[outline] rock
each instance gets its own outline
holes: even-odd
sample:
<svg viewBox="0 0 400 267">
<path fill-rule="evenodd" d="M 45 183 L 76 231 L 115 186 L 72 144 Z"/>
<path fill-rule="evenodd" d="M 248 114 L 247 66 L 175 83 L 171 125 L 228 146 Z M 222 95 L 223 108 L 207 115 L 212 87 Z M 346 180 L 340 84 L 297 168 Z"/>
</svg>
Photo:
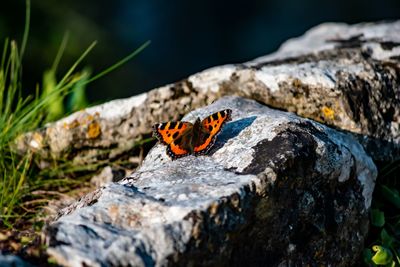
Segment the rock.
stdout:
<svg viewBox="0 0 400 267">
<path fill-rule="evenodd" d="M 390 23 L 366 23 L 350 26 L 339 23 L 325 23 L 307 32 L 304 36 L 287 41 L 276 53 L 245 63 L 244 69 L 237 71 L 226 84 L 226 91 L 236 92 L 240 95 L 252 98 L 275 107 L 290 111 L 302 116 L 355 133 L 369 154 L 376 160 L 389 160 L 398 159 L 400 155 L 400 21 Z M 237 82 L 239 87 L 248 87 L 239 90 L 234 87 Z"/>
<path fill-rule="evenodd" d="M 136 142 L 151 132 L 151 126 L 157 122 L 180 118 L 189 111 L 211 103 L 223 95 L 237 95 L 247 97 L 280 109 L 287 110 L 308 118 L 357 134 L 359 140 L 370 155 L 377 160 L 391 160 L 400 158 L 400 20 L 395 22 L 365 23 L 350 26 L 342 23 L 326 23 L 309 30 L 304 36 L 287 41 L 277 52 L 243 64 L 228 65 L 215 67 L 193 75 L 182 81 L 155 89 L 145 94 L 126 99 L 113 101 L 81 111 L 57 122 L 47 125 L 44 129 L 25 135 L 17 145 L 22 154 L 28 149 L 33 150 L 41 156 L 42 160 L 41 166 L 48 167 L 53 159 L 71 159 L 76 164 L 85 164 L 106 158 L 114 158 L 134 147 Z"/>
<path fill-rule="evenodd" d="M 48 252 L 60 265 L 72 266 L 245 266 L 301 266 L 305 265 L 348 266 L 359 262 L 368 227 L 368 213 L 377 172 L 372 160 L 353 136 L 329 128 L 311 120 L 303 119 L 291 113 L 271 109 L 256 102 L 238 97 L 225 97 L 209 106 L 189 113 L 184 119 L 192 121 L 198 116 L 202 118 L 216 111 L 228 108 L 233 109 L 232 120 L 225 126 L 209 156 L 190 156 L 172 161 L 166 154 L 164 145 L 158 144 L 152 149 L 136 172 L 119 182 L 107 184 L 60 213 L 59 219 L 48 226 L 47 231 L 49 245 Z"/>
<path fill-rule="evenodd" d="M 5 267 L 32 267 L 34 266 L 25 261 L 19 257 L 15 255 L 9 254 L 4 254 L 0 253 L 0 266 Z"/>
<path fill-rule="evenodd" d="M 90 183 L 97 187 L 100 187 L 110 182 L 115 182 L 120 180 L 126 176 L 125 170 L 121 170 L 107 166 L 99 173 L 91 178 Z"/>
</svg>

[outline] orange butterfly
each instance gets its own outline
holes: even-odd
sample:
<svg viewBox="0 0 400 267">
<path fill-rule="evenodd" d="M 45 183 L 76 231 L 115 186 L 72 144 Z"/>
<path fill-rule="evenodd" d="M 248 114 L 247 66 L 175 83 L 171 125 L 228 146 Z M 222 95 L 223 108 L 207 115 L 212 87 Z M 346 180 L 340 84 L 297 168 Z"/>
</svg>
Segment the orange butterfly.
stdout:
<svg viewBox="0 0 400 267">
<path fill-rule="evenodd" d="M 191 122 L 179 121 L 176 122 L 172 121 L 164 123 L 158 123 L 153 126 L 153 133 L 162 143 L 167 145 L 167 153 L 173 160 L 184 156 L 192 154 L 196 156 L 206 154 L 214 144 L 217 135 L 220 131 L 225 123 L 226 122 L 231 120 L 231 116 L 232 110 L 228 109 L 214 113 L 201 121 L 198 117 L 193 125 Z"/>
</svg>

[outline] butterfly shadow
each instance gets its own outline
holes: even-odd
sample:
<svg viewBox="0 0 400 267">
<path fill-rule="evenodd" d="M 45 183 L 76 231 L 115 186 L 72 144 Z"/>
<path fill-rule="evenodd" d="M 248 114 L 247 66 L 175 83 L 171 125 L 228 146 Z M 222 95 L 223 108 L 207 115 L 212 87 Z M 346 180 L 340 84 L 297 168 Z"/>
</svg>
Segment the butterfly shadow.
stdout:
<svg viewBox="0 0 400 267">
<path fill-rule="evenodd" d="M 233 138 L 239 135 L 241 131 L 242 131 L 253 123 L 257 117 L 256 116 L 252 116 L 250 117 L 249 117 L 230 122 L 225 125 L 218 136 L 216 141 L 211 151 L 210 150 L 210 155 L 211 155 L 218 150 L 223 147 L 223 146 L 228 140 Z"/>
</svg>

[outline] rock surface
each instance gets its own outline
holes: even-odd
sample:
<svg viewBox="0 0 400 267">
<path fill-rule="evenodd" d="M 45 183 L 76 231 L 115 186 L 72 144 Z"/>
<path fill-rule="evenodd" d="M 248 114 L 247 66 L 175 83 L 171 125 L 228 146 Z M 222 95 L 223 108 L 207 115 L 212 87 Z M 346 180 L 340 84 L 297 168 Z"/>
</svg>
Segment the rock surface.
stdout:
<svg viewBox="0 0 400 267">
<path fill-rule="evenodd" d="M 184 118 L 192 122 L 198 116 L 202 118 L 218 110 L 229 108 L 233 110 L 232 121 L 225 126 L 209 156 L 190 156 L 172 161 L 167 157 L 164 146 L 160 144 L 150 151 L 139 170 L 118 183 L 107 184 L 61 212 L 59 219 L 48 226 L 49 252 L 61 265 L 72 266 L 241 266 L 245 264 L 252 266 L 305 265 L 347 266 L 358 262 L 368 227 L 368 214 L 377 171 L 372 160 L 353 136 L 339 132 L 317 123 L 286 112 L 274 110 L 252 101 L 237 97 L 225 97 L 209 106 L 192 112 Z"/>
<path fill-rule="evenodd" d="M 25 261 L 19 257 L 14 255 L 9 254 L 7 255 L 0 253 L 0 266 L 5 267 L 32 267 L 34 266 Z"/>
<path fill-rule="evenodd" d="M 365 23 L 351 26 L 338 23 L 326 23 L 311 29 L 304 36 L 287 41 L 276 53 L 242 64 L 228 65 L 212 68 L 191 76 L 182 81 L 155 89 L 147 93 L 127 99 L 114 101 L 84 110 L 52 124 L 39 131 L 26 135 L 18 145 L 22 153 L 28 149 L 36 151 L 44 159 L 67 159 L 79 164 L 85 164 L 107 158 L 113 158 L 131 149 L 137 140 L 150 133 L 152 124 L 157 122 L 180 118 L 189 111 L 211 103 L 223 95 L 239 95 L 322 122 L 359 135 L 359 140 L 370 155 L 377 160 L 392 160 L 400 157 L 400 20 L 395 22 Z M 48 162 L 44 160 L 43 167 L 49 166 Z"/>
</svg>

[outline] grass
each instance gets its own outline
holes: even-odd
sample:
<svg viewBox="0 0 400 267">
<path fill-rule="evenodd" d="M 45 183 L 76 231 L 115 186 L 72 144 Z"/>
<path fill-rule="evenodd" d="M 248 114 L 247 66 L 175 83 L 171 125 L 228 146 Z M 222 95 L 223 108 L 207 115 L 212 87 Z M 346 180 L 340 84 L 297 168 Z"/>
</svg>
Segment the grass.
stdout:
<svg viewBox="0 0 400 267">
<path fill-rule="evenodd" d="M 77 70 L 81 62 L 95 48 L 95 42 L 89 46 L 61 78 L 57 79 L 58 67 L 68 43 L 68 34 L 65 35 L 51 67 L 44 71 L 42 85 L 36 89 L 36 95 L 22 96 L 22 60 L 28 40 L 30 15 L 30 2 L 27 0 L 25 28 L 20 48 L 15 41 L 5 40 L 1 56 L 0 67 L 0 220 L 0 229 L 16 230 L 25 229 L 27 224 L 35 231 L 40 231 L 43 224 L 40 217 L 40 208 L 46 205 L 50 199 L 59 197 L 72 190 L 86 185 L 93 172 L 104 166 L 112 164 L 117 167 L 130 163 L 126 159 L 121 158 L 111 163 L 106 160 L 83 166 L 74 166 L 68 160 L 56 162 L 52 169 L 39 170 L 35 165 L 32 151 L 20 156 L 15 149 L 15 140 L 23 133 L 38 128 L 47 122 L 55 120 L 71 112 L 83 108 L 88 105 L 85 95 L 86 85 L 107 74 L 126 63 L 143 50 L 150 43 L 147 42 L 125 58 L 103 71 L 93 76 L 88 68 Z M 371 229 L 368 241 L 363 256 L 365 264 L 372 266 L 382 265 L 387 266 L 395 266 L 400 265 L 400 194 L 398 189 L 400 184 L 400 178 L 398 174 L 400 161 L 388 164 L 381 164 L 371 211 Z M 25 235 L 20 232 L 13 238 L 24 246 L 31 244 L 40 247 L 37 236 Z M 154 139 L 150 138 L 137 142 L 136 147 L 142 147 Z M 4 239 L 0 230 L 0 243 Z M 63 104 L 66 97 L 68 97 L 67 105 Z M 0 245 L 0 250 L 4 250 L 4 246 Z M 36 250 L 35 255 L 41 255 Z"/>
<path fill-rule="evenodd" d="M 26 220 L 29 216 L 34 217 L 38 209 L 30 209 L 27 204 L 46 202 L 43 198 L 38 198 L 32 193 L 42 190 L 50 192 L 59 190 L 63 187 L 69 189 L 79 183 L 79 179 L 73 180 L 67 176 L 59 178 L 66 173 L 78 173 L 69 165 L 61 166 L 50 173 L 38 169 L 34 162 L 34 156 L 31 151 L 21 156 L 16 152 L 15 145 L 17 138 L 25 132 L 33 130 L 41 126 L 47 122 L 55 120 L 70 112 L 83 108 L 87 105 L 85 94 L 86 85 L 100 78 L 126 63 L 143 50 L 150 43 L 147 42 L 126 57 L 110 67 L 91 77 L 90 69 L 77 70 L 81 62 L 95 48 L 96 42 L 92 43 L 82 54 L 62 77 L 57 81 L 57 69 L 68 42 L 68 34 L 63 38 L 60 48 L 50 69 L 44 71 L 42 86 L 37 86 L 35 95 L 22 96 L 22 60 L 28 40 L 30 15 L 30 1 L 26 0 L 26 18 L 24 34 L 19 48 L 17 42 L 6 39 L 4 43 L 0 65 L 0 197 L 0 226 L 11 229 L 16 227 L 16 223 L 21 220 Z M 94 166 L 86 166 L 81 172 L 89 171 Z M 68 105 L 64 105 L 66 96 Z"/>
</svg>

